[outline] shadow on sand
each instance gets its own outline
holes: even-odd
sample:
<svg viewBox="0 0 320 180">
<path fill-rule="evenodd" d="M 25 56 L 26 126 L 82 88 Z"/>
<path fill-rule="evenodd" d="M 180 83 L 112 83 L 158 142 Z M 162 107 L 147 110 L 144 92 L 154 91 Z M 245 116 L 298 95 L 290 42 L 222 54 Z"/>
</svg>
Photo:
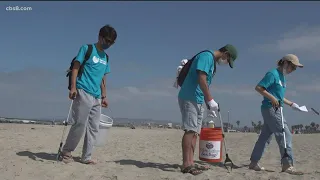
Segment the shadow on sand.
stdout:
<svg viewBox="0 0 320 180">
<path fill-rule="evenodd" d="M 147 162 L 143 162 L 135 160 L 130 160 L 126 159 L 126 160 L 113 161 L 121 165 L 134 165 L 139 168 L 155 168 L 163 170 L 161 171 L 166 171 L 175 172 L 180 171 L 181 165 L 175 164 L 166 164 Z M 196 164 L 203 165 L 207 165 L 211 166 L 218 167 L 225 169 L 224 163 L 211 163 L 200 161 L 195 161 Z M 242 168 L 244 166 L 240 167 L 235 165 L 233 168 L 234 169 Z M 228 168 L 230 169 L 229 165 Z"/>
<path fill-rule="evenodd" d="M 147 162 L 143 162 L 134 160 L 130 160 L 126 159 L 128 160 L 124 160 L 114 161 L 114 162 L 119 164 L 122 165 L 134 165 L 139 168 L 155 168 L 159 169 L 163 171 L 175 172 L 180 171 L 180 166 L 181 165 L 175 164 L 165 164 L 157 163 Z M 178 168 L 179 170 L 177 170 Z"/>
<path fill-rule="evenodd" d="M 215 163 L 200 161 L 195 161 L 195 163 L 197 163 L 201 165 L 208 165 L 210 166 L 219 167 L 227 170 L 225 166 L 224 167 L 224 162 Z M 233 169 L 238 169 L 242 168 L 247 167 L 247 165 L 243 165 L 239 166 L 234 164 L 232 168 Z M 227 166 L 230 171 L 231 169 L 231 165 L 227 163 Z"/>
<path fill-rule="evenodd" d="M 44 160 L 51 161 L 56 161 L 57 154 L 55 152 L 54 154 L 50 153 L 43 152 L 35 153 L 28 151 L 23 151 L 16 153 L 18 156 L 24 156 L 28 157 L 33 160 L 38 161 L 44 162 Z M 80 157 L 73 157 L 74 161 L 79 162 L 80 162 Z"/>
</svg>

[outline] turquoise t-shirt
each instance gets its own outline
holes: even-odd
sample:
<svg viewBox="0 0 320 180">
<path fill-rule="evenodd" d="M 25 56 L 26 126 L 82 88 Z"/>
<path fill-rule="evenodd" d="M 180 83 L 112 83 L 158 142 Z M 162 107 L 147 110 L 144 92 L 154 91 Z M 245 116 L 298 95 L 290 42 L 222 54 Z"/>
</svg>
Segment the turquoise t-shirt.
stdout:
<svg viewBox="0 0 320 180">
<path fill-rule="evenodd" d="M 180 99 L 187 100 L 195 102 L 199 104 L 203 104 L 204 102 L 204 96 L 199 84 L 199 76 L 197 72 L 197 70 L 204 71 L 207 75 L 207 79 L 208 87 L 211 83 L 212 77 L 213 77 L 214 65 L 214 59 L 213 55 L 209 52 L 203 52 L 199 54 L 198 54 L 194 59 L 188 73 L 180 90 L 178 96 Z"/>
<path fill-rule="evenodd" d="M 77 78 L 76 86 L 78 89 L 82 89 L 89 94 L 95 97 L 96 98 L 101 98 L 101 89 L 100 84 L 101 86 L 102 79 L 105 74 L 110 73 L 110 67 L 108 62 L 107 64 L 107 58 L 105 52 L 102 52 L 98 50 L 94 44 L 92 44 L 93 46 L 92 53 L 90 57 L 86 62 L 84 66 L 83 72 L 81 78 Z M 76 60 L 80 62 L 81 65 L 85 59 L 85 55 L 88 49 L 88 45 L 83 45 L 80 49 L 77 56 L 76 55 Z"/>
<path fill-rule="evenodd" d="M 277 99 L 280 100 L 280 105 L 283 106 L 283 101 L 286 89 L 286 81 L 285 77 L 282 72 L 281 72 L 276 68 L 267 72 L 263 79 L 257 84 L 262 87 L 263 87 L 272 95 Z M 268 98 L 264 97 L 261 107 L 264 108 L 268 108 L 272 107 L 271 101 Z"/>
</svg>

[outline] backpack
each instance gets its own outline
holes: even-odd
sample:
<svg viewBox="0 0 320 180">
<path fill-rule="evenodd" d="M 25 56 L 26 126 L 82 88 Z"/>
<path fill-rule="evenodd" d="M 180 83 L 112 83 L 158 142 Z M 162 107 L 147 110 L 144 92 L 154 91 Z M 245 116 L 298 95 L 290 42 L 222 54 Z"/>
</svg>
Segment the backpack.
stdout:
<svg viewBox="0 0 320 180">
<path fill-rule="evenodd" d="M 80 78 L 81 78 L 84 68 L 85 64 L 89 59 L 92 53 L 93 48 L 92 44 L 88 44 L 88 49 L 85 55 L 85 58 L 79 69 L 77 77 Z M 76 57 L 74 57 L 71 62 L 70 65 L 69 69 L 67 71 L 66 77 L 68 77 L 68 89 L 71 90 L 72 73 L 72 71 Z M 107 61 L 108 64 L 109 58 L 109 57 L 105 52 Z"/>
<path fill-rule="evenodd" d="M 193 61 L 195 57 L 201 53 L 206 52 L 210 52 L 212 55 L 214 59 L 214 54 L 210 51 L 208 50 L 204 50 L 197 54 L 189 60 L 188 61 L 183 67 L 180 72 L 177 78 L 177 82 L 180 87 L 182 87 L 182 85 L 188 73 Z M 213 75 L 215 74 L 216 70 L 216 61 L 214 60 L 214 68 Z"/>
</svg>

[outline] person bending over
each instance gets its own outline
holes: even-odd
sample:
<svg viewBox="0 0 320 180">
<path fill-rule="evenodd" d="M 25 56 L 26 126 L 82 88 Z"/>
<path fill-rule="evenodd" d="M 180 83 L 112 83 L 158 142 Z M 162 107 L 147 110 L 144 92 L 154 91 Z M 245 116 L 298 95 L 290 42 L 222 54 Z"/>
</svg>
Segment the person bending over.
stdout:
<svg viewBox="0 0 320 180">
<path fill-rule="evenodd" d="M 186 173 L 190 173 L 194 175 L 201 174 L 203 169 L 207 171 L 208 167 L 200 166 L 194 164 L 194 153 L 196 145 L 197 137 L 200 133 L 204 111 L 207 106 L 209 107 L 209 113 L 216 117 L 216 112 L 218 105 L 213 98 L 209 90 L 215 67 L 215 61 L 220 65 L 224 65 L 228 64 L 233 69 L 233 64 L 237 57 L 237 50 L 233 45 L 227 44 L 227 45 L 213 52 L 201 52 L 196 55 L 185 78 L 178 95 L 178 99 L 180 110 L 182 117 L 182 128 L 185 132 L 182 139 L 183 164 L 181 172 Z"/>
</svg>

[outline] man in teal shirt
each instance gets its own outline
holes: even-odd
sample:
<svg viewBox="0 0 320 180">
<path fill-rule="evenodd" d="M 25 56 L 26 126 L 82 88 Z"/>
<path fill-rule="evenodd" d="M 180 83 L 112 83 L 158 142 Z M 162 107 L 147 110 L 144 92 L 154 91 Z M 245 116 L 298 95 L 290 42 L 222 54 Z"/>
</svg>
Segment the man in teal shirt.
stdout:
<svg viewBox="0 0 320 180">
<path fill-rule="evenodd" d="M 193 158 L 196 145 L 197 137 L 200 133 L 204 111 L 207 106 L 210 107 L 209 113 L 216 117 L 216 112 L 218 105 L 214 100 L 210 93 L 209 89 L 215 69 L 216 62 L 220 65 L 224 65 L 229 64 L 230 67 L 233 68 L 233 64 L 237 57 L 237 49 L 232 45 L 228 44 L 218 50 L 214 51 L 205 51 L 200 53 L 194 57 L 192 63 L 179 92 L 178 97 L 179 105 L 182 116 L 182 128 L 185 132 L 182 141 L 183 160 L 183 164 L 182 173 L 190 173 L 195 175 L 202 173 L 202 170 L 206 170 L 208 168 L 201 166 L 195 166 Z"/>
<path fill-rule="evenodd" d="M 92 52 L 88 60 L 84 62 L 86 53 L 88 49 L 88 45 L 83 45 L 80 49 L 75 59 L 72 71 L 72 77 L 69 98 L 73 100 L 72 107 L 72 113 L 70 114 L 74 122 L 71 128 L 63 148 L 63 152 L 61 153 L 62 161 L 66 163 L 73 161 L 71 154 L 72 151 L 74 151 L 83 135 L 85 132 L 84 144 L 83 146 L 81 162 L 87 164 L 95 164 L 96 162 L 91 159 L 92 150 L 95 143 L 99 127 L 101 111 L 101 107 L 107 107 L 108 103 L 106 98 L 105 75 L 110 73 L 110 67 L 108 61 L 109 61 L 108 57 L 104 51 L 114 44 L 117 37 L 117 33 L 113 27 L 106 25 L 99 30 L 98 43 L 92 44 Z M 84 66 L 81 77 L 78 77 L 79 67 L 84 64 Z"/>
</svg>

